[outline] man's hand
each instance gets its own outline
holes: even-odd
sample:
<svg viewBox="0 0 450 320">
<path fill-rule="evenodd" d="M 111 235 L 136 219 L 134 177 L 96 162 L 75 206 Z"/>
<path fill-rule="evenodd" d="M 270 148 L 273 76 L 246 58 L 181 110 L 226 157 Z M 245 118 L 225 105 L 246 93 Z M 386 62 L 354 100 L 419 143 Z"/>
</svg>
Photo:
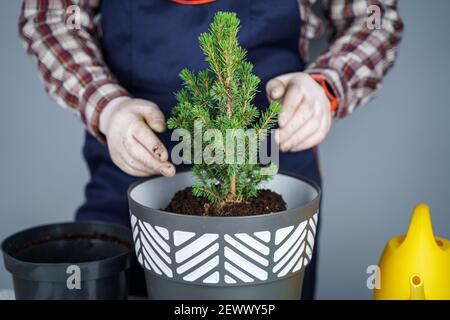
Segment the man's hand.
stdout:
<svg viewBox="0 0 450 320">
<path fill-rule="evenodd" d="M 168 161 L 168 153 L 166 149 L 153 131 L 160 133 L 166 130 L 166 122 L 163 114 L 156 104 L 145 100 L 126 98 L 118 98 L 122 100 L 116 104 L 106 107 L 100 115 L 100 130 L 106 137 L 108 148 L 113 162 L 122 170 L 128 174 L 134 176 L 147 176 L 161 174 L 167 176 L 171 176 L 175 174 L 175 166 Z"/>
<path fill-rule="evenodd" d="M 325 139 L 331 127 L 332 119 L 330 103 L 322 87 L 308 74 L 299 72 L 300 73 L 291 73 L 282 75 L 272 79 L 266 84 L 266 93 L 270 101 L 279 101 L 282 105 L 282 110 L 279 117 L 279 128 L 276 132 L 275 139 L 280 146 L 280 150 L 285 152 L 290 151 L 294 152 L 308 149 L 317 145 Z"/>
</svg>

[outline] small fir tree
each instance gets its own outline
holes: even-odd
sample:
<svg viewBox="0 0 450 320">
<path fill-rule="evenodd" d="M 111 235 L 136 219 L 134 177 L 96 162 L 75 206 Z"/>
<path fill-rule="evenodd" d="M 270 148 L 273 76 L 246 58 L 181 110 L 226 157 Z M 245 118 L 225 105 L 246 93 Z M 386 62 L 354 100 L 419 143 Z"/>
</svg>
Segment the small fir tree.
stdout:
<svg viewBox="0 0 450 320">
<path fill-rule="evenodd" d="M 176 93 L 177 105 L 173 108 L 171 117 L 168 121 L 168 127 L 172 129 L 186 129 L 193 137 L 198 129 L 215 131 L 208 141 L 202 141 L 201 150 L 212 149 L 211 157 L 219 161 L 212 162 L 205 159 L 200 163 L 194 163 L 192 170 L 197 179 L 192 188 L 194 195 L 207 198 L 209 202 L 222 206 L 226 204 L 244 201 L 256 195 L 260 183 L 271 178 L 277 171 L 276 165 L 263 166 L 253 159 L 251 153 L 256 150 L 249 150 L 250 140 L 243 150 L 236 150 L 228 148 L 237 138 L 238 129 L 253 129 L 253 137 L 257 142 L 257 148 L 261 147 L 261 142 L 271 128 L 275 125 L 281 106 L 277 103 L 272 103 L 262 115 L 252 103 L 261 80 L 252 73 L 253 65 L 246 60 L 246 52 L 238 43 L 237 38 L 240 22 L 235 13 L 219 12 L 215 16 L 208 33 L 200 34 L 199 41 L 210 69 L 194 73 L 186 69 L 181 71 L 180 76 L 183 82 L 183 89 Z M 189 155 L 183 154 L 191 159 L 196 157 L 195 151 L 191 151 Z M 222 154 L 223 158 L 215 156 Z M 237 161 L 240 156 L 241 162 Z"/>
</svg>

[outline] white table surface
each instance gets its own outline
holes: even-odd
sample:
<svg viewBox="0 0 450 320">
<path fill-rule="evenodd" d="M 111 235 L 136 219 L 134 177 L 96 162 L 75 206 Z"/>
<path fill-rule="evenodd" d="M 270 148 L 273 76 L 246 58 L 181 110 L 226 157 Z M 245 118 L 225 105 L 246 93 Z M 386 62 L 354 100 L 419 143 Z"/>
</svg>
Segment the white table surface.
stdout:
<svg viewBox="0 0 450 320">
<path fill-rule="evenodd" d="M 0 289 L 0 300 L 15 300 L 15 298 L 14 291 L 9 289 Z"/>
</svg>

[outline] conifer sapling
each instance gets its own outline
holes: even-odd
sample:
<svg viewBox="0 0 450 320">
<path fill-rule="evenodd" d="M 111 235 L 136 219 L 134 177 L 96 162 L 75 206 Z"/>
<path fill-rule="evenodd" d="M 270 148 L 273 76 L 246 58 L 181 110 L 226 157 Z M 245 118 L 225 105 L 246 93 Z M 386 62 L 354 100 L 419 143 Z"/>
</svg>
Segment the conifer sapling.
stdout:
<svg viewBox="0 0 450 320">
<path fill-rule="evenodd" d="M 208 141 L 202 141 L 202 150 L 213 147 L 212 156 L 222 153 L 224 157 L 223 161 L 194 163 L 192 170 L 197 179 L 192 188 L 194 196 L 204 197 L 210 202 L 222 206 L 228 203 L 242 202 L 256 196 L 259 184 L 269 179 L 278 171 L 274 164 L 265 167 L 251 159 L 255 150 L 249 150 L 250 143 L 246 143 L 244 150 L 236 150 L 228 148 L 237 138 L 238 129 L 252 129 L 259 148 L 268 131 L 275 125 L 281 106 L 277 103 L 271 103 L 265 112 L 260 113 L 252 101 L 257 92 L 260 79 L 252 73 L 253 66 L 246 58 L 246 52 L 239 44 L 237 38 L 240 22 L 235 13 L 220 12 L 215 15 L 208 32 L 200 35 L 199 40 L 201 48 L 209 65 L 209 69 L 195 73 L 185 69 L 181 71 L 180 76 L 183 82 L 183 89 L 176 93 L 177 105 L 173 108 L 171 117 L 168 121 L 168 127 L 172 129 L 185 129 L 194 137 L 196 126 L 200 126 L 205 130 L 216 132 Z M 193 150 L 191 154 L 182 156 L 196 157 Z M 239 156 L 242 161 L 236 161 Z"/>
</svg>

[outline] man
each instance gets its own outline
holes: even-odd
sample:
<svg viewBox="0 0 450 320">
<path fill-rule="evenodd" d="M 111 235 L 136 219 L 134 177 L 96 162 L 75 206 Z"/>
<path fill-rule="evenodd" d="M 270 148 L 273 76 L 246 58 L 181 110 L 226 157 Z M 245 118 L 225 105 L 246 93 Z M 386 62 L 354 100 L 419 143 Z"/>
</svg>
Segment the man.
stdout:
<svg viewBox="0 0 450 320">
<path fill-rule="evenodd" d="M 206 65 L 197 41 L 198 35 L 206 30 L 216 11 L 232 11 L 237 13 L 242 25 L 239 36 L 240 44 L 248 50 L 248 60 L 254 64 L 254 73 L 260 77 L 267 90 L 256 95 L 255 105 L 267 107 L 267 99 L 280 101 L 283 105 L 275 138 L 281 147 L 280 168 L 306 177 L 321 185 L 321 180 L 314 148 L 324 140 L 330 130 L 333 118 L 343 117 L 374 97 L 384 76 L 394 63 L 403 29 L 402 21 L 397 13 L 397 0 L 322 0 L 326 16 L 332 31 L 332 40 L 327 50 L 313 63 L 307 64 L 308 41 L 323 33 L 323 23 L 314 15 L 312 8 L 317 0 L 241 0 L 192 1 L 186 0 L 121 0 L 51 1 L 25 0 L 20 20 L 20 32 L 30 55 L 35 57 L 48 92 L 59 104 L 79 116 L 89 132 L 86 136 L 84 155 L 89 167 L 91 178 L 86 187 L 86 202 L 77 210 L 76 219 L 95 219 L 129 224 L 126 190 L 136 177 L 156 175 L 172 176 L 176 170 L 168 157 L 173 144 L 165 123 L 175 102 L 173 93 L 180 88 L 179 71 L 185 67 L 192 70 L 204 69 Z M 313 299 L 317 249 L 316 254 L 307 269 L 302 298 Z M 75 3 L 81 15 L 81 24 L 78 30 L 66 21 Z M 379 14 L 379 26 L 368 24 L 369 14 Z M 100 27 L 93 22 L 100 13 Z"/>
</svg>

